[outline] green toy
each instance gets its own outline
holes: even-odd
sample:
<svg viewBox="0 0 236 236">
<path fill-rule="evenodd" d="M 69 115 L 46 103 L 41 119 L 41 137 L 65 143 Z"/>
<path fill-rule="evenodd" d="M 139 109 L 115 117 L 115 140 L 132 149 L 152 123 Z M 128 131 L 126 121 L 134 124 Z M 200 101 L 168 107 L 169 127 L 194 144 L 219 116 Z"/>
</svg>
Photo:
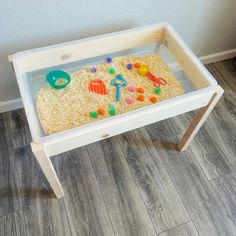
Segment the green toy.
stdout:
<svg viewBox="0 0 236 236">
<path fill-rule="evenodd" d="M 50 85 L 52 87 L 56 89 L 60 89 L 64 88 L 71 82 L 71 78 L 69 74 L 63 71 L 59 70 L 53 70 L 55 71 L 51 71 L 46 75 L 46 79 L 47 81 Z M 59 81 L 62 80 L 63 78 L 66 82 L 62 84 L 58 84 Z"/>
<path fill-rule="evenodd" d="M 90 116 L 93 118 L 97 118 L 98 117 L 98 113 L 96 111 L 92 111 L 91 113 L 90 111 Z"/>
<path fill-rule="evenodd" d="M 162 88 L 158 87 L 154 89 L 154 91 L 156 94 L 160 94 L 161 93 L 161 89 Z"/>
<path fill-rule="evenodd" d="M 116 115 L 116 109 L 113 108 L 109 110 L 109 114 L 113 116 L 114 115 Z"/>
</svg>

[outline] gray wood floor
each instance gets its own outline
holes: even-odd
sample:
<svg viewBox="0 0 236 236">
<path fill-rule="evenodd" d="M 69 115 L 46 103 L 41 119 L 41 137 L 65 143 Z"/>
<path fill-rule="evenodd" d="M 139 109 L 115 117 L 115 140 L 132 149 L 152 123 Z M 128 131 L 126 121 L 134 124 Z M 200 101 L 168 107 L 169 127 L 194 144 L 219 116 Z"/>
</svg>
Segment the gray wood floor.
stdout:
<svg viewBox="0 0 236 236">
<path fill-rule="evenodd" d="M 135 236 L 156 235 L 165 236 L 172 235 L 176 236 L 193 235 L 236 235 L 236 59 L 231 59 L 206 66 L 225 89 L 225 94 L 207 121 L 201 129 L 187 151 L 180 153 L 175 150 L 174 145 L 178 141 L 194 114 L 193 112 L 170 119 L 74 150 L 59 155 L 53 158 L 53 162 L 65 192 L 65 198 L 56 201 L 52 192 L 30 149 L 31 138 L 23 109 L 0 114 L 0 235 L 57 235 L 108 235 Z"/>
</svg>

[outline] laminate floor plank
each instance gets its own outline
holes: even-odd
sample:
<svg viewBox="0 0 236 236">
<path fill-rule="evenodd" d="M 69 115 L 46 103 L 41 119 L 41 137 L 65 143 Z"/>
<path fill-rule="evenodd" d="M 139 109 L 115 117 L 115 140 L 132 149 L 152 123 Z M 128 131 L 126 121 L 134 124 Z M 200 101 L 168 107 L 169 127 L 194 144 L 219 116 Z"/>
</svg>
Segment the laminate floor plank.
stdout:
<svg viewBox="0 0 236 236">
<path fill-rule="evenodd" d="M 26 231 L 27 231 L 27 235 L 32 236 L 30 235 L 47 236 L 62 236 L 66 235 L 71 236 L 72 234 L 65 207 L 63 199 L 58 200 L 54 199 L 54 201 L 49 203 L 50 204 L 40 204 L 36 207 L 28 207 L 24 209 L 23 210 L 24 219 Z"/>
<path fill-rule="evenodd" d="M 14 149 L 14 156 L 16 168 L 18 179 L 20 195 L 21 196 L 22 208 L 29 207 L 34 207 L 40 204 L 43 204 L 54 200 L 55 196 L 47 181 L 47 180 L 36 159 L 34 155 L 31 150 L 31 146 L 25 146 Z"/>
<path fill-rule="evenodd" d="M 130 168 L 136 180 L 137 185 L 147 208 L 151 219 L 158 233 L 190 220 L 190 218 L 183 204 L 159 155 L 152 143 L 152 142 L 145 128 L 140 128 L 140 129 L 117 136 L 115 139 L 114 145 L 119 142 L 121 145 Z M 155 158 L 156 162 L 152 159 Z"/>
<path fill-rule="evenodd" d="M 226 208 L 230 218 L 231 218 L 235 225 L 236 225 L 236 172 L 232 172 L 231 174 L 225 175 L 210 181 L 214 189 L 218 195 L 225 209 Z"/>
<path fill-rule="evenodd" d="M 0 235 L 3 236 L 28 236 L 27 231 L 22 210 L 18 210 L 20 211 L 16 211 L 15 213 L 9 214 L 5 216 L 0 217 Z"/>
<path fill-rule="evenodd" d="M 219 62 L 224 65 L 225 69 L 235 78 L 236 78 L 236 57 L 222 61 Z"/>
<path fill-rule="evenodd" d="M 65 207 L 62 200 L 57 200 L 59 201 L 54 200 L 51 204 L 47 204 L 46 206 L 42 205 L 35 208 L 28 207 L 8 215 L 0 217 L 0 236 L 30 236 L 34 235 L 41 236 L 70 236 L 72 235 L 69 223 L 67 217 Z"/>
<path fill-rule="evenodd" d="M 175 150 L 175 146 L 172 144 L 163 143 L 156 138 L 155 131 L 148 127 L 148 131 L 152 139 L 155 146 L 163 160 L 167 169 L 188 212 L 200 235 L 234 235 L 236 232 L 236 227 L 228 215 L 227 211 L 222 204 L 209 182 L 194 155 L 190 147 L 187 151 L 181 153 Z"/>
<path fill-rule="evenodd" d="M 9 119 L 9 112 L 0 114 L 0 216 L 12 213 L 22 208 L 19 187 L 18 179 L 14 157 L 13 144 L 11 136 L 10 122 Z"/>
<path fill-rule="evenodd" d="M 88 151 L 94 168 L 103 197 L 105 203 L 107 207 L 108 213 L 112 223 L 115 235 L 132 236 L 156 235 L 156 232 L 140 194 L 135 183 L 135 181 L 131 173 L 120 145 L 117 143 L 115 138 L 111 138 L 87 146 Z"/>
<path fill-rule="evenodd" d="M 25 118 L 25 113 L 23 109 L 18 109 L 10 112 L 10 123 L 12 135 L 13 145 L 14 148 L 17 148 L 29 145 L 30 144 L 32 140 L 28 124 L 26 119 Z"/>
<path fill-rule="evenodd" d="M 158 235 L 161 236 L 197 236 L 199 235 L 193 223 L 191 221 L 186 223 L 185 223 L 178 226 L 172 228 Z"/>
<path fill-rule="evenodd" d="M 64 189 L 65 193 L 65 197 L 64 199 L 68 217 L 70 222 L 73 235 L 93 235 L 110 236 L 114 235 L 112 225 L 108 215 L 106 207 L 104 203 L 90 159 L 86 148 L 82 147 L 59 155 L 54 157 L 53 161 Z"/>
<path fill-rule="evenodd" d="M 236 93 L 236 86 L 232 86 L 236 81 L 235 73 L 235 69 L 232 69 L 236 67 L 236 60 L 234 59 L 230 59 L 223 62 L 218 62 L 207 65 L 206 67 L 213 75 L 218 81 L 222 87 L 226 89 L 226 91 L 230 90 L 231 91 L 234 93 Z"/>
<path fill-rule="evenodd" d="M 84 148 L 80 148 L 57 156 L 52 158 L 55 167 L 64 189 L 65 194 L 65 198 L 58 200 L 58 204 L 65 205 L 66 216 L 68 217 L 72 235 L 113 235 L 112 227 L 100 192 L 96 180 L 88 154 L 84 150 Z M 22 207 L 29 207 L 33 209 L 48 208 L 53 202 L 57 201 L 32 152 L 29 146 L 27 146 L 15 149 L 15 154 L 19 178 L 22 202 Z"/>
<path fill-rule="evenodd" d="M 216 178 L 222 175 L 227 174 L 236 169 L 236 161 L 235 150 L 236 152 L 235 141 L 234 132 L 229 125 L 216 111 L 213 111 L 206 122 L 201 128 L 190 145 L 189 146 L 197 159 L 209 180 Z M 176 119 L 176 123 L 183 131 L 186 126 L 191 122 L 192 116 L 188 114 L 183 115 L 185 116 L 181 116 Z"/>
</svg>

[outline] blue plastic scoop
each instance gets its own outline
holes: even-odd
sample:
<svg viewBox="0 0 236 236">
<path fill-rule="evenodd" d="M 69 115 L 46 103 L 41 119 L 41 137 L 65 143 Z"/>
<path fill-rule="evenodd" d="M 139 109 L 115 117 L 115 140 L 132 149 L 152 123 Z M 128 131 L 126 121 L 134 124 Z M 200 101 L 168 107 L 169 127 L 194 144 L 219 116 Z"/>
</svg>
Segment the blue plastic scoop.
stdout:
<svg viewBox="0 0 236 236">
<path fill-rule="evenodd" d="M 127 86 L 127 82 L 121 74 L 119 74 L 111 81 L 111 85 L 116 86 L 117 88 L 116 101 L 120 101 L 121 89 L 121 87 L 126 86 Z"/>
</svg>

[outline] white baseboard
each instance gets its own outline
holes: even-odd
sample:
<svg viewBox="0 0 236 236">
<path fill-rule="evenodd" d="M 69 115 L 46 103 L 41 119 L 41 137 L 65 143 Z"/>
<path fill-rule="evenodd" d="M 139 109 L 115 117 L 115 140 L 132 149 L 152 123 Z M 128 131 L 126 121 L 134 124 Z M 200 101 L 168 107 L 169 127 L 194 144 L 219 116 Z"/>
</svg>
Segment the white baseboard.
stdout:
<svg viewBox="0 0 236 236">
<path fill-rule="evenodd" d="M 0 113 L 1 113 L 13 110 L 18 109 L 23 107 L 23 104 L 21 98 L 19 98 L 15 99 L 6 101 L 0 101 Z"/>
<path fill-rule="evenodd" d="M 233 49 L 221 52 L 208 55 L 200 57 L 199 59 L 201 60 L 203 64 L 208 64 L 228 59 L 235 57 L 236 57 L 236 48 Z"/>
<path fill-rule="evenodd" d="M 223 60 L 225 60 L 231 58 L 236 57 L 236 48 L 234 49 L 233 49 L 221 52 L 208 55 L 200 57 L 199 59 L 201 60 L 203 64 L 208 64 Z M 0 113 L 1 113 L 13 110 L 18 109 L 23 107 L 23 104 L 21 98 L 16 98 L 18 99 L 15 99 L 7 101 L 0 101 Z"/>
</svg>

